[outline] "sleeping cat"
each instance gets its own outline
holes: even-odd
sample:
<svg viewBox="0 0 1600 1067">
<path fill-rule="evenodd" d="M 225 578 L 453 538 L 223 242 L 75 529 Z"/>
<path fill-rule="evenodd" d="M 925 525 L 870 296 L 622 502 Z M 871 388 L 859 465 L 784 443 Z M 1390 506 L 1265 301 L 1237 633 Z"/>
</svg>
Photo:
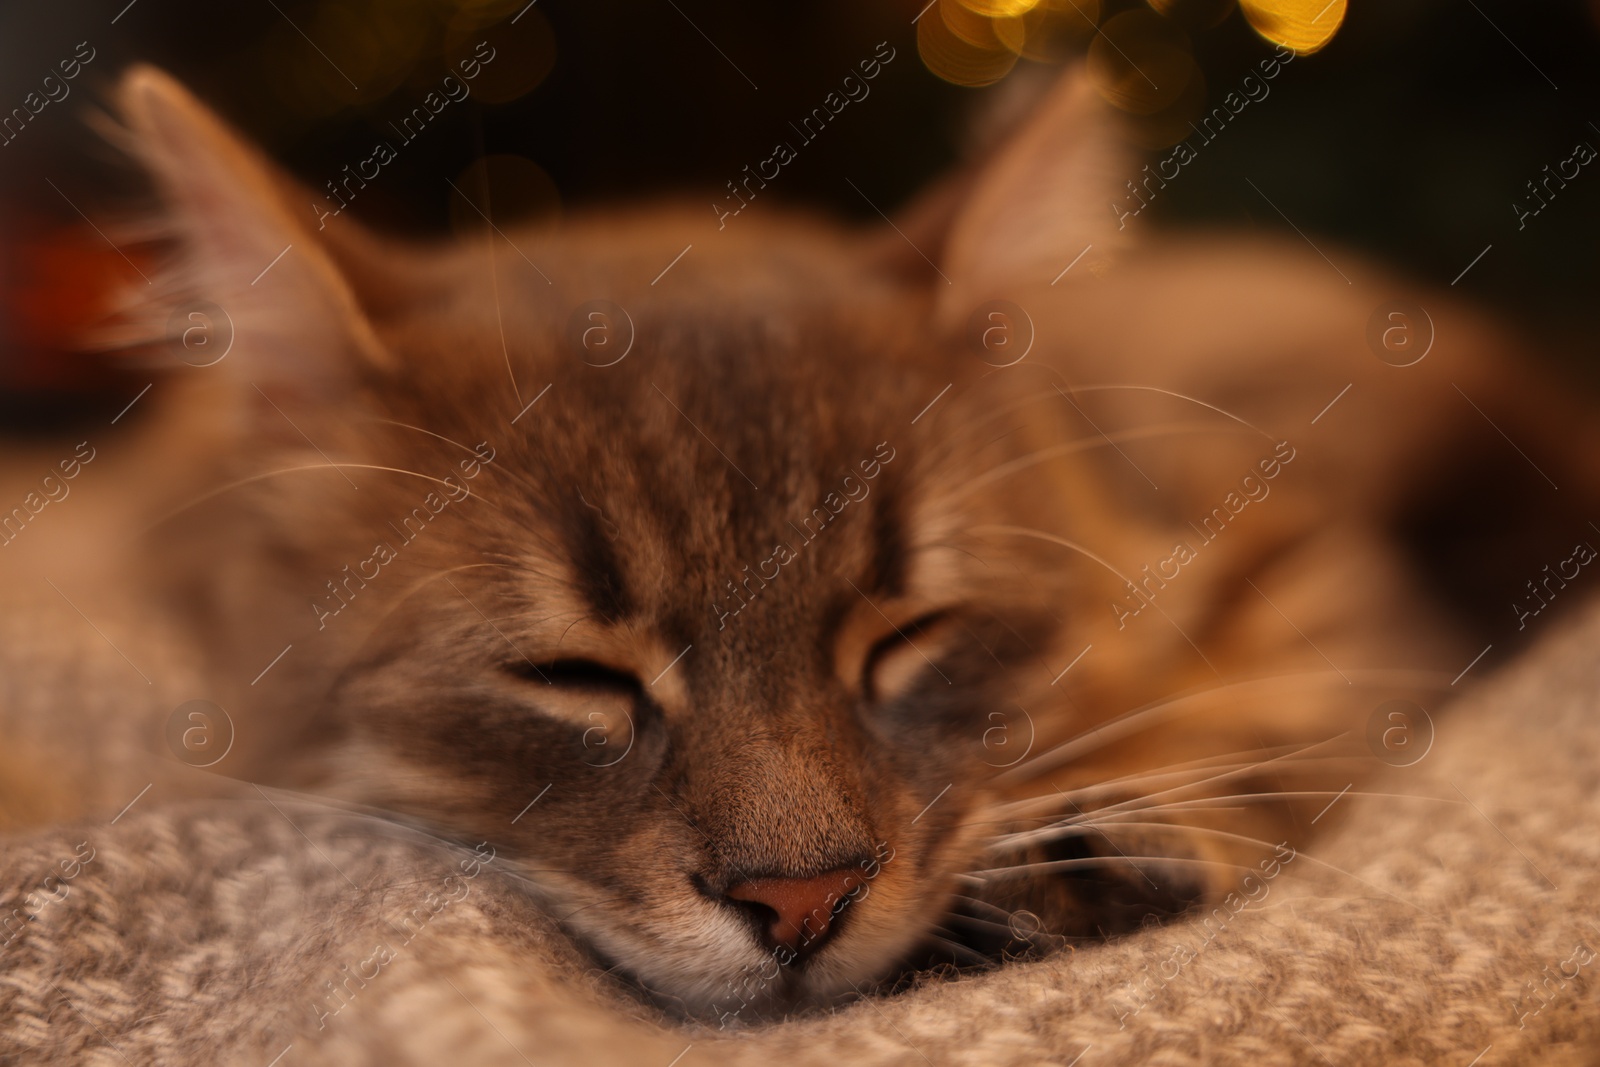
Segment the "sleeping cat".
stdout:
<svg viewBox="0 0 1600 1067">
<path fill-rule="evenodd" d="M 719 231 L 699 208 L 621 208 L 458 243 L 412 246 L 315 214 L 315 202 L 164 74 L 137 68 L 120 86 L 121 138 L 154 180 L 168 273 L 132 299 L 105 342 L 163 368 L 79 525 L 106 531 L 69 550 L 95 577 L 73 608 L 117 603 L 146 622 L 112 636 L 131 665 L 169 643 L 197 657 L 206 728 L 228 723 L 226 752 L 197 761 L 169 706 L 124 712 L 93 747 L 69 712 L 10 726 L 95 780 L 47 818 L 159 781 L 148 803 L 234 781 L 297 790 L 469 845 L 484 844 L 591 956 L 664 1005 L 725 1024 L 862 993 L 937 959 L 961 965 L 1115 933 L 1201 900 L 1225 899 L 1288 858 L 1383 753 L 1367 746 L 1369 720 L 1392 700 L 1428 708 L 1482 644 L 1408 554 L 1427 501 L 1496 467 L 1506 500 L 1542 491 L 1497 431 L 1560 468 L 1542 449 L 1566 418 L 1563 403 L 1504 369 L 1508 341 L 1470 313 L 1424 295 L 1438 342 L 1410 367 L 1382 361 L 1364 340 L 1372 310 L 1403 291 L 1291 245 L 1196 238 L 1140 243 L 1105 205 L 1135 167 L 1085 79 L 1070 73 L 992 159 L 925 197 L 893 230 L 857 232 L 773 211 Z M 191 324 L 227 321 L 231 348 L 178 364 Z M 20 759 L 4 796 L 31 792 Z"/>
</svg>

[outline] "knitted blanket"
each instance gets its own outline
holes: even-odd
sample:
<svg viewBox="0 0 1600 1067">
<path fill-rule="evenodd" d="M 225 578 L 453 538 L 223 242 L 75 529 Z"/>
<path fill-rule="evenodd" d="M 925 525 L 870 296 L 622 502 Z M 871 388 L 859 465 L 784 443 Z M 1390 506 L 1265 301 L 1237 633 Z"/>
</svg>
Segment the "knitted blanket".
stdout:
<svg viewBox="0 0 1600 1067">
<path fill-rule="evenodd" d="M 1600 603 L 1542 634 L 1521 661 L 1434 714 L 1438 732 L 1421 760 L 1360 784 L 1323 813 L 1317 834 L 1287 846 L 1221 906 L 1103 945 L 864 1000 L 824 1013 L 722 1029 L 671 1021 L 585 962 L 489 847 L 463 851 L 377 819 L 328 810 L 287 794 L 257 790 L 232 801 L 137 805 L 112 823 L 103 818 L 6 842 L 0 886 L 0 1062 L 98 1064 L 640 1064 L 668 1067 L 740 1063 L 1000 1065 L 1371 1063 L 1600 1063 L 1600 832 Z"/>
</svg>

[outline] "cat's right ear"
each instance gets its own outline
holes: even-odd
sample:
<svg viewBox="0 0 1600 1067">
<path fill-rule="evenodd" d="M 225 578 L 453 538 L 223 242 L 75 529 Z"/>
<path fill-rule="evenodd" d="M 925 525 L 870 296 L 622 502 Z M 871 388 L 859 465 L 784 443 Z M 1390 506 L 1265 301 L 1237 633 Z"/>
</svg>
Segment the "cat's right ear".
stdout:
<svg viewBox="0 0 1600 1067">
<path fill-rule="evenodd" d="M 961 323 L 980 302 L 1063 281 L 1068 283 L 1108 267 L 1133 236 L 1127 213 L 1115 207 L 1119 192 L 1137 172 L 1135 151 L 1127 144 L 1121 123 L 1082 69 L 1073 68 L 1060 77 L 1017 130 L 985 158 L 975 162 L 975 172 L 963 183 L 943 240 L 943 285 L 937 285 L 940 318 L 948 324 Z"/>
<path fill-rule="evenodd" d="M 156 299 L 168 309 L 203 303 L 219 308 L 232 328 L 231 368 L 245 380 L 277 384 L 284 391 L 330 397 L 364 374 L 387 369 L 392 362 L 346 279 L 318 237 L 317 220 L 306 206 L 291 202 L 292 183 L 175 80 L 153 67 L 135 66 L 123 78 L 117 92 L 118 109 L 125 124 L 129 147 L 151 176 L 163 204 L 157 231 L 177 243 L 177 264 Z"/>
</svg>

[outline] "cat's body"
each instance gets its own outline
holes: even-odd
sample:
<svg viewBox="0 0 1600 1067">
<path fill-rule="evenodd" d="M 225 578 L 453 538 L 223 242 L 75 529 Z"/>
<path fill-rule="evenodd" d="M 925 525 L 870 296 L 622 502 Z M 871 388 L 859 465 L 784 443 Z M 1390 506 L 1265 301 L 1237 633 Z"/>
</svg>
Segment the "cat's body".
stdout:
<svg viewBox="0 0 1600 1067">
<path fill-rule="evenodd" d="M 1129 247 L 1093 196 L 1118 163 L 1086 86 L 1070 81 L 937 225 L 940 273 L 910 280 L 901 235 L 855 235 L 806 219 L 752 219 L 725 234 L 678 210 L 602 214 L 564 228 L 425 250 L 394 247 L 337 222 L 320 232 L 292 189 L 165 79 L 140 71 L 121 95 L 134 147 L 156 177 L 182 257 L 170 296 L 225 308 L 237 340 L 221 363 L 160 378 L 145 418 L 82 475 L 143 480 L 134 493 L 81 494 L 83 537 L 4 564 L 32 602 L 41 661 L 66 640 L 127 681 L 110 707 L 97 680 L 81 717 L 64 711 L 58 683 L 8 667 L 7 728 L 94 785 L 31 817 L 99 814 L 153 782 L 146 806 L 197 790 L 252 795 L 258 781 L 382 813 L 458 843 L 485 843 L 586 952 L 675 1013 L 740 1022 L 860 993 L 935 952 L 1108 933 L 1227 888 L 1361 773 L 1368 719 L 1387 699 L 1431 700 L 1480 646 L 1417 575 L 1402 529 L 1469 457 L 1500 447 L 1499 427 L 1560 426 L 1566 409 L 1507 373 L 1504 340 L 1472 315 L 1427 296 L 1438 348 L 1408 368 L 1382 362 L 1365 339 L 1370 313 L 1396 291 L 1295 248 L 1208 241 Z M 196 698 L 228 710 L 231 745 L 206 775 L 161 755 L 174 709 Z M 121 343 L 147 342 L 171 311 L 135 305 Z M 3 795 L 29 795 L 41 756 L 27 756 Z M 1090 207 L 1039 190 L 1063 178 Z"/>
</svg>

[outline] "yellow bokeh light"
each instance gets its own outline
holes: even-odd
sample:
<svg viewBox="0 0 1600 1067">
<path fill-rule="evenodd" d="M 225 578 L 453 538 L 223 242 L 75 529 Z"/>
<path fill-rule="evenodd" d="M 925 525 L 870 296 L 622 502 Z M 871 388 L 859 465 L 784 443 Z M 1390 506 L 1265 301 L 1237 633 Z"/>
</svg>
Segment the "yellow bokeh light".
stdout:
<svg viewBox="0 0 1600 1067">
<path fill-rule="evenodd" d="M 1343 22 L 1346 12 L 1346 0 L 1240 0 L 1240 8 L 1253 29 L 1265 39 L 1301 54 L 1315 53 L 1331 41 Z"/>
<path fill-rule="evenodd" d="M 961 0 L 962 5 L 976 14 L 989 18 L 1015 18 L 1027 13 L 1039 5 L 1040 0 Z"/>
<path fill-rule="evenodd" d="M 954 32 L 943 14 L 929 11 L 917 21 L 918 51 L 927 69 L 942 79 L 961 86 L 978 87 L 992 84 L 1003 78 L 1017 64 L 1017 54 L 1001 44 L 997 37 L 989 48 L 975 44 Z"/>
<path fill-rule="evenodd" d="M 951 33 L 962 41 L 977 48 L 995 52 L 1004 46 L 996 33 L 995 22 L 988 16 L 977 12 L 964 0 L 939 0 L 938 13 Z"/>
</svg>

